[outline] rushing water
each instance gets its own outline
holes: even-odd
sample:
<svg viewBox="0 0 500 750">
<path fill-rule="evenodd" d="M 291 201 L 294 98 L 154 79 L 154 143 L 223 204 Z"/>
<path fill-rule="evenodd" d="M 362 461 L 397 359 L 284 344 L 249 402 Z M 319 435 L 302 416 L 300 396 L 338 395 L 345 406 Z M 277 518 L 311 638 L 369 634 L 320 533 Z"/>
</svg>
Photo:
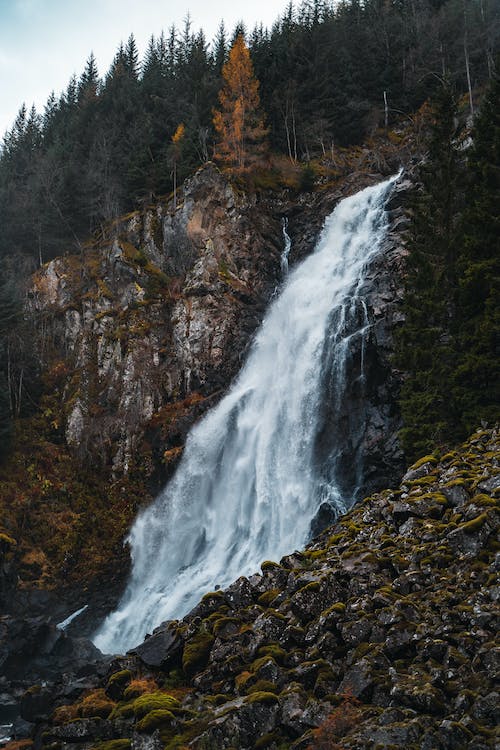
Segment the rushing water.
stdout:
<svg viewBox="0 0 500 750">
<path fill-rule="evenodd" d="M 345 389 L 346 363 L 350 347 L 356 336 L 364 338 L 368 324 L 365 304 L 358 294 L 369 262 L 379 250 L 386 228 L 385 202 L 396 177 L 341 201 L 327 220 L 315 251 L 290 273 L 279 296 L 273 302 L 254 341 L 249 358 L 226 397 L 191 431 L 178 471 L 152 505 L 138 517 L 130 533 L 133 566 L 131 578 L 118 610 L 108 617 L 93 640 L 104 652 L 123 651 L 135 645 L 160 622 L 185 615 L 206 591 L 226 586 L 239 576 L 253 573 L 265 558 L 277 559 L 306 543 L 313 517 L 325 502 L 341 513 L 352 501 L 352 497 L 342 497 L 334 459 L 327 471 L 319 471 L 313 456 L 320 423 L 323 393 L 326 381 L 329 395 L 340 403 Z"/>
</svg>

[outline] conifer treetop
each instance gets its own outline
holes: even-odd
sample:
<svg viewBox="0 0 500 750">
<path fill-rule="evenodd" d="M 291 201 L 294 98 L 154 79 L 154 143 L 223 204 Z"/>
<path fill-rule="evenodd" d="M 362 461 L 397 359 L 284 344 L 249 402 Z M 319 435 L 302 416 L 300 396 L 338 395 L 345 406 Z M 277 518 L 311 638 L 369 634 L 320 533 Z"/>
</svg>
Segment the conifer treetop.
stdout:
<svg viewBox="0 0 500 750">
<path fill-rule="evenodd" d="M 264 125 L 264 119 L 260 110 L 259 81 L 255 78 L 249 50 L 242 34 L 239 34 L 230 50 L 227 62 L 223 65 L 222 72 L 224 83 L 219 93 L 220 110 L 214 110 L 214 126 L 219 139 L 215 148 L 214 157 L 237 171 L 243 171 L 256 163 L 266 150 L 265 139 L 267 131 Z"/>
</svg>

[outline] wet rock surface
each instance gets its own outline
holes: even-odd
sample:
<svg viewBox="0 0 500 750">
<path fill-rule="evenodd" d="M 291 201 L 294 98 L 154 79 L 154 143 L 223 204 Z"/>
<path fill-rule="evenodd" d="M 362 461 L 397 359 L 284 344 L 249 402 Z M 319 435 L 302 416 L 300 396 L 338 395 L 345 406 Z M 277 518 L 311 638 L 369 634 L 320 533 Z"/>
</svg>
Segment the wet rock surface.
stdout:
<svg viewBox="0 0 500 750">
<path fill-rule="evenodd" d="M 497 484 L 491 481 L 500 471 L 500 435 L 496 429 L 481 429 L 459 449 L 445 455 L 428 457 L 411 468 L 399 488 L 370 496 L 312 542 L 304 551 L 262 565 L 262 574 L 238 579 L 228 590 L 209 593 L 183 620 L 165 623 L 140 647 L 107 667 L 107 673 L 74 703 L 60 693 L 52 697 L 57 708 L 49 720 L 34 717 L 41 746 L 88 747 L 107 740 L 136 744 L 172 749 L 241 748 L 379 748 L 494 748 L 499 703 L 494 681 L 498 671 L 498 530 L 500 517 Z M 463 488 L 458 506 L 446 491 L 450 486 Z M 411 479 L 423 464 L 427 472 Z"/>
</svg>

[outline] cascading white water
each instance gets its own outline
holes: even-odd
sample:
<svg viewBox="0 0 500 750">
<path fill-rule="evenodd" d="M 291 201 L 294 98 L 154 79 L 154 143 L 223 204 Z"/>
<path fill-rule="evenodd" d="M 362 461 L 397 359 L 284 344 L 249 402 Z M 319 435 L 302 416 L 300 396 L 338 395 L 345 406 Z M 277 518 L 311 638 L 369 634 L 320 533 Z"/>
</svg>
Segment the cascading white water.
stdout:
<svg viewBox="0 0 500 750">
<path fill-rule="evenodd" d="M 285 216 L 282 221 L 282 230 L 284 242 L 284 246 L 283 251 L 281 255 L 281 266 L 282 276 L 285 277 L 288 275 L 289 267 L 289 255 L 291 248 L 291 239 L 288 233 L 288 220 Z"/>
<path fill-rule="evenodd" d="M 320 477 L 314 457 L 325 376 L 330 394 L 340 401 L 344 389 L 345 365 L 351 342 L 366 332 L 368 320 L 358 293 L 367 265 L 380 248 L 386 225 L 384 206 L 394 178 L 343 200 L 327 219 L 315 252 L 291 272 L 279 296 L 274 300 L 255 339 L 248 360 L 226 397 L 190 432 L 178 471 L 153 504 L 138 517 L 129 535 L 133 565 L 131 579 L 117 611 L 108 616 L 93 642 L 104 652 L 121 652 L 139 643 L 145 634 L 165 620 L 185 615 L 206 591 L 227 585 L 240 575 L 252 574 L 266 558 L 277 559 L 306 543 L 312 519 L 325 501 L 342 513 L 353 498 L 342 497 L 334 466 Z"/>
</svg>

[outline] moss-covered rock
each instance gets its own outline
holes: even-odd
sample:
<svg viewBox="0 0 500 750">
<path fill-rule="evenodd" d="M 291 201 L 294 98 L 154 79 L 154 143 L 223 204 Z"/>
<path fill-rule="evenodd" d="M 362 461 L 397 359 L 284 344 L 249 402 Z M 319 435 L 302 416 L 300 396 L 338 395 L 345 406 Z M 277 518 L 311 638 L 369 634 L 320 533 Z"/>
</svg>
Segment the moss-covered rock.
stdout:
<svg viewBox="0 0 500 750">
<path fill-rule="evenodd" d="M 214 637 L 210 633 L 200 632 L 185 644 L 182 659 L 182 666 L 185 673 L 188 678 L 193 676 L 194 674 L 205 666 L 208 660 L 211 648 L 214 642 Z"/>
<path fill-rule="evenodd" d="M 127 738 L 123 739 L 116 739 L 98 743 L 91 748 L 91 750 L 130 750 L 131 746 L 131 740 Z"/>
<path fill-rule="evenodd" d="M 497 461 L 499 437 L 493 430 L 457 450 L 454 459 L 432 463 L 432 484 L 409 479 L 398 489 L 372 495 L 314 540 L 304 554 L 295 553 L 251 580 L 241 579 L 225 592 L 212 593 L 181 622 L 172 624 L 183 650 L 183 673 L 173 680 L 171 692 L 165 689 L 172 676 L 159 667 L 146 666 L 139 658 L 128 674 L 117 672 L 104 682 L 106 693 L 95 691 L 73 706 L 60 706 L 44 744 L 55 742 L 58 731 L 72 738 L 77 730 L 66 729 L 80 713 L 85 699 L 92 703 L 108 698 L 111 685 L 125 685 L 121 699 L 107 719 L 79 719 L 86 722 L 77 732 L 102 732 L 102 740 L 136 731 L 150 734 L 168 750 L 215 748 L 261 747 L 305 749 L 315 740 L 350 750 L 373 748 L 467 747 L 473 735 L 481 749 L 493 750 L 496 695 L 493 676 L 498 668 L 495 646 L 499 516 L 484 477 L 492 476 L 492 462 Z M 263 606 L 257 599 L 267 593 L 272 606 Z"/>
<path fill-rule="evenodd" d="M 112 674 L 109 679 L 105 690 L 106 694 L 114 701 L 118 701 L 123 697 L 125 688 L 129 685 L 133 677 L 132 671 L 127 669 L 118 671 Z"/>
<path fill-rule="evenodd" d="M 170 726 L 175 720 L 174 714 L 170 711 L 166 709 L 159 709 L 159 708 L 150 711 L 141 719 L 137 722 L 136 727 L 137 731 L 142 733 L 151 734 L 156 730 Z"/>
<path fill-rule="evenodd" d="M 84 697 L 80 703 L 78 709 L 78 715 L 82 718 L 92 718 L 96 717 L 103 718 L 107 718 L 111 713 L 115 707 L 115 702 L 108 697 L 103 689 L 99 689 Z"/>
<path fill-rule="evenodd" d="M 172 711 L 172 709 L 177 709 L 180 705 L 178 700 L 169 694 L 158 691 L 153 693 L 145 694 L 134 700 L 132 707 L 134 715 L 137 719 L 141 719 L 151 712 L 158 710 L 163 710 Z"/>
<path fill-rule="evenodd" d="M 276 694 L 268 691 L 257 691 L 248 696 L 247 703 L 252 704 L 258 703 L 266 705 L 273 705 L 278 704 L 279 700 Z"/>
</svg>

